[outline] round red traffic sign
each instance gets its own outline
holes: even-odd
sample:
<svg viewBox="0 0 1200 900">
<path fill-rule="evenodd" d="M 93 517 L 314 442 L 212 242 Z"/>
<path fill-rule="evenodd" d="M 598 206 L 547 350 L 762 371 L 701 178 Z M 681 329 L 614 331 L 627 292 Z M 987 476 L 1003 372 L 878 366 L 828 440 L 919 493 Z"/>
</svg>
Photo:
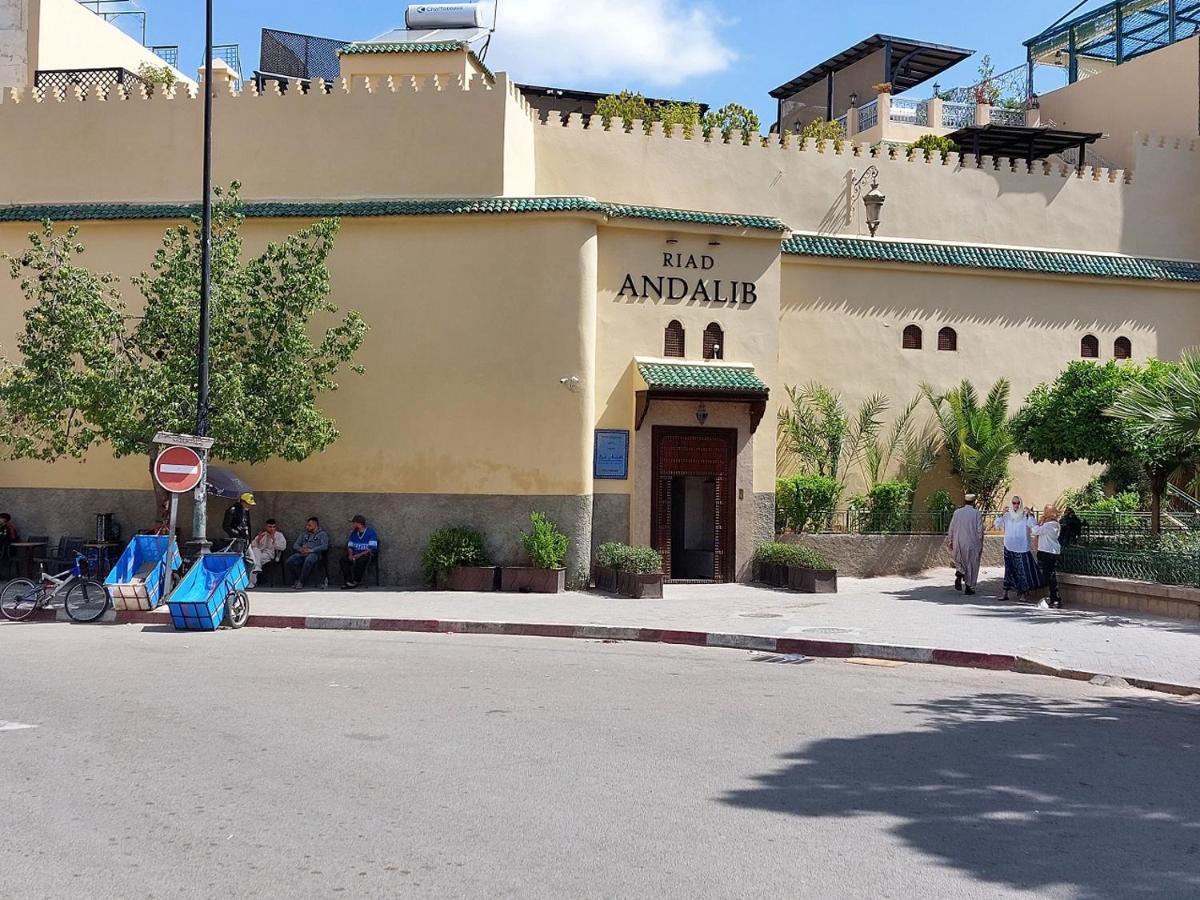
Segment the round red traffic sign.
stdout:
<svg viewBox="0 0 1200 900">
<path fill-rule="evenodd" d="M 154 468 L 155 479 L 162 488 L 171 493 L 186 493 L 194 489 L 200 482 L 203 470 L 203 463 L 198 453 L 191 448 L 180 446 L 173 446 L 164 450 L 157 458 Z"/>
</svg>

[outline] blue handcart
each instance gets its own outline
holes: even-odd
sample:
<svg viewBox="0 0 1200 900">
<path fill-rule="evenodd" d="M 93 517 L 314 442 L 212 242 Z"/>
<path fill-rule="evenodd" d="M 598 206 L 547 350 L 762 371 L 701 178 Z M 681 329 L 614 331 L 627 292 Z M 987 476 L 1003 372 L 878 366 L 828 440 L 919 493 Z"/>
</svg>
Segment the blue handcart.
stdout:
<svg viewBox="0 0 1200 900">
<path fill-rule="evenodd" d="M 170 590 L 174 572 L 181 567 L 182 561 L 177 548 L 172 545 L 169 536 L 138 535 L 134 537 L 105 579 L 105 583 L 116 610 L 152 610 L 159 607 Z"/>
<path fill-rule="evenodd" d="M 249 618 L 250 603 L 248 595 L 249 575 L 242 555 L 234 553 L 216 553 L 199 557 L 167 600 L 174 627 L 179 630 L 200 631 L 214 631 L 224 623 L 235 629 L 243 627 Z"/>
</svg>

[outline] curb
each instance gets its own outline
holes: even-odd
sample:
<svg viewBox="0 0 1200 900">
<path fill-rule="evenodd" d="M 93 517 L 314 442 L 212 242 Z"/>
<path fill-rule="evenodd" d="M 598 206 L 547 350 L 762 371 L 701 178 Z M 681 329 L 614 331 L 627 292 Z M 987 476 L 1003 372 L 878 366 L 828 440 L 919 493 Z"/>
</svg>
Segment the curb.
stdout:
<svg viewBox="0 0 1200 900">
<path fill-rule="evenodd" d="M 541 624 L 453 620 L 251 614 L 246 627 L 298 630 L 336 630 L 539 637 L 683 645 L 835 659 L 857 658 L 1027 674 L 1081 681 L 1120 676 L 1130 687 L 1177 696 L 1200 696 L 1200 687 L 1101 673 L 1059 668 L 1024 657 L 1006 654 L 868 643 L 798 639 L 754 635 L 599 625 Z M 169 624 L 170 619 L 161 612 L 117 611 L 107 624 Z M 48 615 L 35 615 L 30 621 L 54 620 L 54 611 L 47 610 Z"/>
</svg>

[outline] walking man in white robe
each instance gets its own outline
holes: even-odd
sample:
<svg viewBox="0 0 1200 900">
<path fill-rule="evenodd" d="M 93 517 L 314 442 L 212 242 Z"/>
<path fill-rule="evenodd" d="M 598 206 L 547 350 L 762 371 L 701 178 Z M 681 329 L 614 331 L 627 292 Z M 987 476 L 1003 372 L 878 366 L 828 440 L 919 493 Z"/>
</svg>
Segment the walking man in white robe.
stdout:
<svg viewBox="0 0 1200 900">
<path fill-rule="evenodd" d="M 978 580 L 982 550 L 982 517 L 976 506 L 976 495 L 967 493 L 963 506 L 954 512 L 949 528 L 947 543 L 953 555 L 956 569 L 955 582 L 955 591 L 965 590 L 966 596 L 974 595 Z"/>
</svg>

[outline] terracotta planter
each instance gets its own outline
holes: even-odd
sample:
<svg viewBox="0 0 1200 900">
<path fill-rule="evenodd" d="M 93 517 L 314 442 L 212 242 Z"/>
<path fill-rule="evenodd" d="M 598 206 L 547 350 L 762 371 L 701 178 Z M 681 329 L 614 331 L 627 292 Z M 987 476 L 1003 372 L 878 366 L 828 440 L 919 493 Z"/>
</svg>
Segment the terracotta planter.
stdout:
<svg viewBox="0 0 1200 900">
<path fill-rule="evenodd" d="M 618 573 L 615 568 L 594 564 L 592 576 L 593 584 L 596 589 L 609 592 L 616 593 L 618 589 Z"/>
<path fill-rule="evenodd" d="M 617 572 L 617 590 L 621 595 L 636 599 L 661 599 L 663 595 L 663 585 L 664 577 L 662 573 L 646 574 L 638 574 L 626 572 Z"/>
<path fill-rule="evenodd" d="M 777 588 L 789 588 L 789 567 L 781 564 L 775 564 L 757 563 L 757 582 Z"/>
<path fill-rule="evenodd" d="M 565 568 L 553 569 L 541 569 L 529 567 L 503 567 L 501 574 L 501 590 L 505 592 L 551 594 L 565 592 Z"/>
<path fill-rule="evenodd" d="M 789 588 L 806 593 L 837 593 L 837 571 L 830 569 L 808 569 L 793 567 L 789 569 Z"/>
<path fill-rule="evenodd" d="M 461 592 L 491 592 L 496 590 L 497 567 L 457 567 L 439 579 L 438 590 Z"/>
</svg>

